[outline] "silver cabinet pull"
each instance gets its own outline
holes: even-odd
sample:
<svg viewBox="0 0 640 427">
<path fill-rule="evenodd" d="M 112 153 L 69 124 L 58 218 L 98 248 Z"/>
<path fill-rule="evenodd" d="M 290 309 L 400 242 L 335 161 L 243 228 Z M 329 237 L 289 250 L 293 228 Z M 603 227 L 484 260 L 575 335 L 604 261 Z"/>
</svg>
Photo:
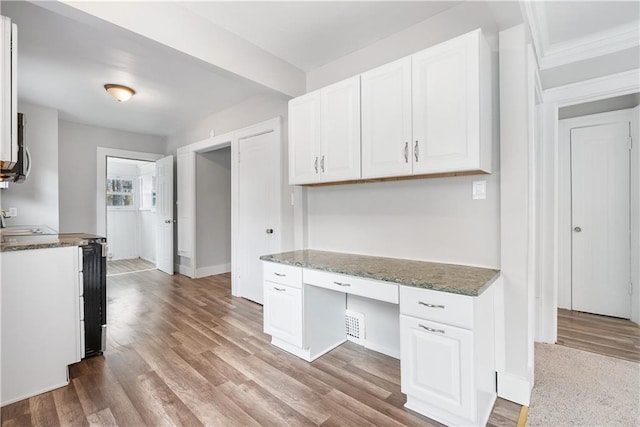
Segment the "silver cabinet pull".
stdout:
<svg viewBox="0 0 640 427">
<path fill-rule="evenodd" d="M 418 162 L 419 160 L 419 151 L 418 140 L 415 141 L 414 151 L 415 161 Z"/>
<path fill-rule="evenodd" d="M 316 155 L 314 165 L 315 172 L 317 175 L 318 171 L 318 158 Z"/>
<path fill-rule="evenodd" d="M 418 326 L 430 332 L 439 333 L 445 334 L 445 330 L 441 329 L 436 329 L 425 326 L 421 324 L 418 325 Z"/>
<path fill-rule="evenodd" d="M 325 156 L 323 155 L 321 159 L 320 166 L 321 164 L 321 170 L 324 174 L 325 170 Z"/>
<path fill-rule="evenodd" d="M 284 277 L 287 275 L 285 274 L 274 272 L 275 275 L 280 277 Z"/>
<path fill-rule="evenodd" d="M 408 142 L 405 142 L 404 154 L 405 162 L 406 163 L 408 163 Z"/>
<path fill-rule="evenodd" d="M 349 287 L 352 286 L 348 283 L 343 283 L 335 281 L 333 283 L 339 286 Z"/>
<path fill-rule="evenodd" d="M 286 289 L 282 288 L 274 287 L 275 290 L 280 291 L 286 291 Z"/>
<path fill-rule="evenodd" d="M 444 309 L 445 307 L 444 305 L 434 304 L 427 303 L 420 301 L 419 300 L 418 304 L 423 305 L 430 308 L 439 308 Z"/>
</svg>

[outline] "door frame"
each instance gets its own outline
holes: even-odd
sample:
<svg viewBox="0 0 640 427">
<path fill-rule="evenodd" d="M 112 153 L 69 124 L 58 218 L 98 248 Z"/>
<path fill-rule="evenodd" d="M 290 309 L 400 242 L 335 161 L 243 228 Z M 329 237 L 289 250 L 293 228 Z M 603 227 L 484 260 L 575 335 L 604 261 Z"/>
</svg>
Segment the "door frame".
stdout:
<svg viewBox="0 0 640 427">
<path fill-rule="evenodd" d="M 96 166 L 97 173 L 96 178 L 96 233 L 97 235 L 106 237 L 106 218 L 107 214 L 106 199 L 106 184 L 107 162 L 107 157 L 115 157 L 136 160 L 149 161 L 154 162 L 166 156 L 163 154 L 131 151 L 104 147 L 97 147 Z"/>
<path fill-rule="evenodd" d="M 557 342 L 557 331 L 558 285 L 562 278 L 560 266 L 561 257 L 560 248 L 562 244 L 560 229 L 561 207 L 561 196 L 559 176 L 561 170 L 558 110 L 562 107 L 640 92 L 640 68 L 547 90 L 543 93 L 542 115 L 543 147 L 541 173 L 543 178 L 542 187 L 542 271 L 539 307 L 540 317 L 536 334 L 536 341 L 540 342 L 553 343 Z M 638 284 L 635 285 L 633 299 L 638 299 Z M 640 142 L 636 142 L 633 150 L 637 150 Z M 637 308 L 639 304 L 631 304 Z"/>
<path fill-rule="evenodd" d="M 202 153 L 224 148 L 231 147 L 231 294 L 239 297 L 239 285 L 237 280 L 239 253 L 240 249 L 238 229 L 239 225 L 238 193 L 240 176 L 238 166 L 240 151 L 240 141 L 247 138 L 273 132 L 282 145 L 282 118 L 280 116 L 261 122 L 241 129 L 193 143 L 179 148 L 180 150 L 196 153 Z M 192 211 L 194 216 L 192 233 L 194 237 L 191 249 L 191 267 L 179 265 L 178 272 L 197 279 L 199 273 L 196 262 L 197 258 L 197 240 L 195 215 L 196 211 L 195 206 Z M 282 167 L 280 167 L 281 172 L 280 177 L 281 186 L 278 191 L 279 221 L 278 220 L 280 230 L 284 231 L 284 218 L 282 206 L 282 191 L 285 173 L 282 173 Z M 194 176 L 194 182 L 192 198 L 195 204 L 197 182 Z M 285 245 L 284 239 L 280 239 L 280 252 Z M 192 170 L 195 175 L 195 156 L 193 156 Z M 281 152 L 285 149 L 281 146 Z"/>
<path fill-rule="evenodd" d="M 571 132 L 572 128 L 631 122 L 631 109 L 595 114 L 567 119 L 559 120 L 558 129 L 559 172 L 558 179 L 559 203 L 558 209 L 560 215 L 559 219 L 558 272 L 559 277 L 558 286 L 558 307 L 571 309 L 572 305 L 571 295 L 572 291 L 572 234 L 571 230 L 572 220 L 572 209 L 571 205 L 572 187 L 571 164 Z M 631 168 L 630 170 L 629 181 L 631 178 Z"/>
</svg>

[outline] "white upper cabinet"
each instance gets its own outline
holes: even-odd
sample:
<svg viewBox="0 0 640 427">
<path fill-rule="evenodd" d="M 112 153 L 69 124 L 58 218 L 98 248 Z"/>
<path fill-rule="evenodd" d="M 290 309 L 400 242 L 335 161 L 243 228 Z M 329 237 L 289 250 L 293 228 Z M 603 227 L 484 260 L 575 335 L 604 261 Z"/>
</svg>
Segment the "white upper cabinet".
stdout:
<svg viewBox="0 0 640 427">
<path fill-rule="evenodd" d="M 411 112 L 411 58 L 407 57 L 362 74 L 361 78 L 362 92 L 362 178 L 377 178 L 408 175 L 412 175 Z"/>
<path fill-rule="evenodd" d="M 319 181 L 320 164 L 320 115 L 321 111 L 320 104 L 321 96 L 320 91 L 315 91 L 291 100 L 288 105 L 289 123 L 289 181 L 290 185 L 315 183 Z"/>
<path fill-rule="evenodd" d="M 491 136 L 490 51 L 480 31 L 480 29 L 420 52 L 412 56 L 413 104 L 413 174 L 422 174 L 473 171 L 491 172 L 491 158 L 490 154 Z"/>
<path fill-rule="evenodd" d="M 321 89 L 321 146 L 320 163 L 321 181 L 326 182 L 360 179 L 360 77 L 357 76 Z"/>
<path fill-rule="evenodd" d="M 0 166 L 4 169 L 9 169 L 13 167 L 17 161 L 18 157 L 18 148 L 17 131 L 18 133 L 17 110 L 17 28 L 16 24 L 12 24 L 10 18 L 0 16 Z"/>
<path fill-rule="evenodd" d="M 356 76 L 289 101 L 289 172 L 289 183 L 293 185 L 360 179 L 360 77 Z"/>
<path fill-rule="evenodd" d="M 492 124 L 491 50 L 479 29 L 354 77 L 294 99 L 289 102 L 290 185 L 383 178 L 462 173 L 491 173 Z"/>
</svg>

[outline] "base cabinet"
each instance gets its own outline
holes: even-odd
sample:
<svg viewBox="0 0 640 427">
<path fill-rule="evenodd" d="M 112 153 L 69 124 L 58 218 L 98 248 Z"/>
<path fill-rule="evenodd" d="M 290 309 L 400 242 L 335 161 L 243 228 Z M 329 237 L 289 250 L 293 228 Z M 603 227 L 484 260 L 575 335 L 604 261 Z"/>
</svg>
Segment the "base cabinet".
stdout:
<svg viewBox="0 0 640 427">
<path fill-rule="evenodd" d="M 276 338 L 298 347 L 302 347 L 302 290 L 285 285 L 268 282 L 264 282 L 264 332 Z"/>
</svg>

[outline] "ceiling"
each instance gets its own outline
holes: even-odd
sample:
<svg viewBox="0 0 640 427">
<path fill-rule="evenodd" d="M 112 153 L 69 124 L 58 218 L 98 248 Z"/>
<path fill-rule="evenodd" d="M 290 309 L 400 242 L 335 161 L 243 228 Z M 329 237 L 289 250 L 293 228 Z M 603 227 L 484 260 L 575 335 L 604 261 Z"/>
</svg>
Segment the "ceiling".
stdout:
<svg viewBox="0 0 640 427">
<path fill-rule="evenodd" d="M 462 1 L 431 1 L 413 2 L 399 1 L 361 2 L 229 2 L 188 2 L 180 3 L 183 7 L 271 53 L 304 71 L 309 71 L 326 64 L 462 3 Z"/>
<path fill-rule="evenodd" d="M 18 24 L 19 37 L 18 64 L 18 90 L 20 100 L 58 109 L 60 119 L 151 135 L 168 135 L 183 128 L 202 116 L 228 107 L 267 90 L 247 80 L 226 74 L 211 65 L 155 42 L 114 26 L 91 27 L 30 3 L 21 2 L 3 2 L 1 14 L 9 16 Z M 136 95 L 127 103 L 118 103 L 106 93 L 102 85 L 107 83 L 123 84 L 135 88 Z"/>
<path fill-rule="evenodd" d="M 104 21 L 86 20 L 71 14 L 62 15 L 25 1 L 2 2 L 2 14 L 10 16 L 19 26 L 19 96 L 21 100 L 58 109 L 60 119 L 111 128 L 156 135 L 169 135 L 189 126 L 204 116 L 230 107 L 256 95 L 275 94 L 273 90 L 145 37 Z M 232 33 L 264 52 L 281 59 L 303 71 L 313 70 L 456 6 L 462 1 L 308 2 L 197 2 L 174 2 L 176 8 L 216 28 Z M 545 88 L 639 67 L 638 39 L 640 2 L 507 2 L 493 1 L 487 3 L 500 30 L 520 22 L 520 4 L 524 8 L 535 40 Z M 128 103 L 117 103 L 103 91 L 104 83 L 124 84 L 134 88 L 138 94 Z M 155 3 L 147 3 L 148 10 L 152 11 Z"/>
</svg>

